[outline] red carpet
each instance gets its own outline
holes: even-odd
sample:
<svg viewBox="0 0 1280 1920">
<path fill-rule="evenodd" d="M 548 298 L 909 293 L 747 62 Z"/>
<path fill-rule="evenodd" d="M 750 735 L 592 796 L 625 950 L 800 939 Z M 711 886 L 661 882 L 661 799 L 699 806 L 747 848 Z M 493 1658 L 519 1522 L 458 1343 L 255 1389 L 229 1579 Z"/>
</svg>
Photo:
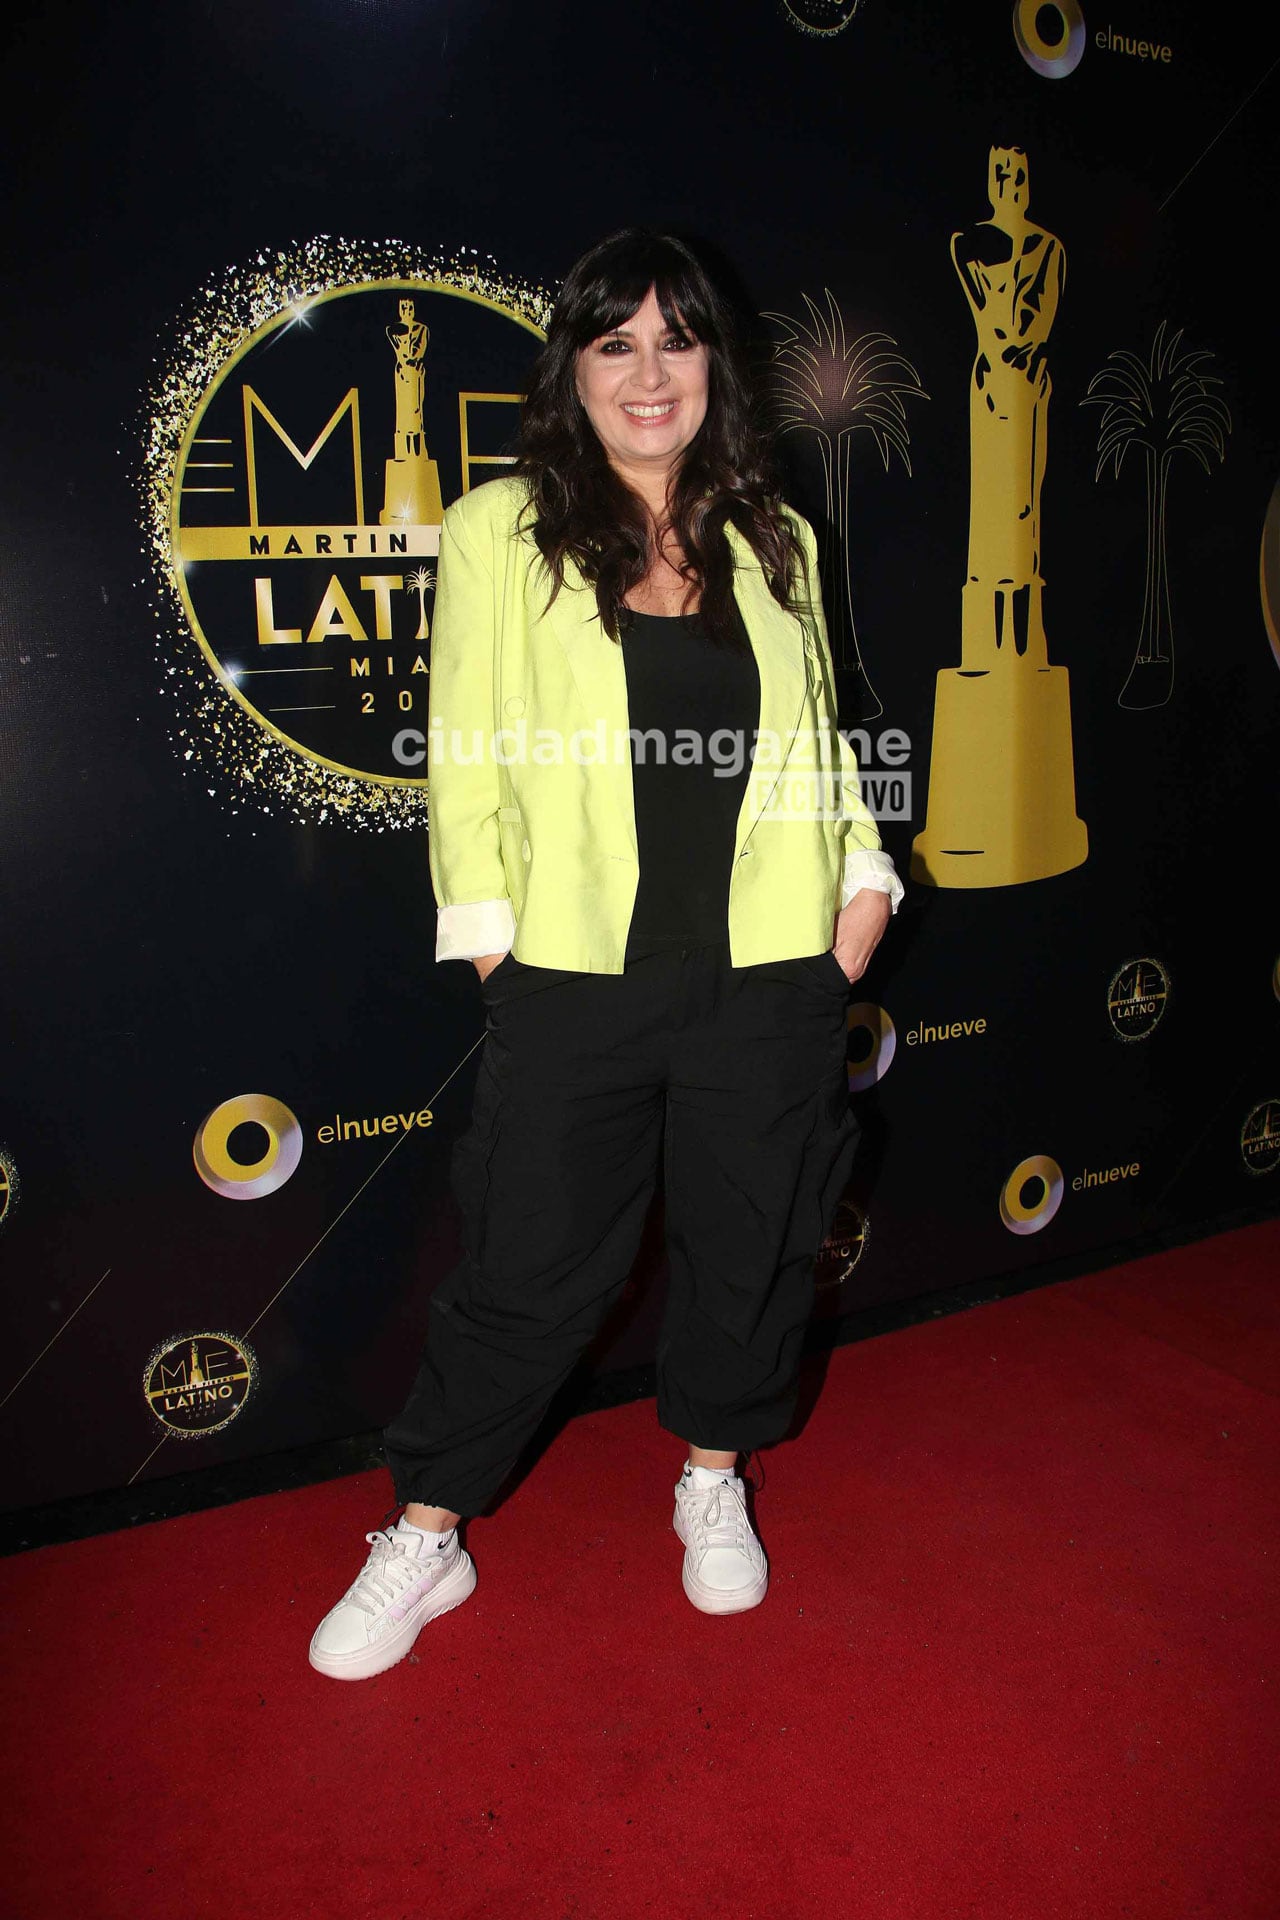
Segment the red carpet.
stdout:
<svg viewBox="0 0 1280 1920">
<path fill-rule="evenodd" d="M 3 1912 L 14 1920 L 246 1920 L 434 1920 L 873 1916 L 878 1920 L 1272 1920 L 1280 1910 L 1276 1799 L 1276 1465 L 1280 1440 L 1280 1225 L 1272 1223 L 839 1351 L 802 1437 L 771 1454 L 757 1518 L 775 1570 L 765 1606 L 733 1620 L 700 1617 L 683 1598 L 668 1493 L 681 1457 L 645 1402 L 574 1421 L 499 1514 L 470 1528 L 481 1583 L 472 1602 L 425 1630 L 414 1663 L 357 1686 L 314 1676 L 304 1658 L 312 1626 L 354 1572 L 390 1495 L 377 1473 L 16 1558 L 0 1566 L 10 1685 L 3 1796 L 8 1838 Z"/>
</svg>

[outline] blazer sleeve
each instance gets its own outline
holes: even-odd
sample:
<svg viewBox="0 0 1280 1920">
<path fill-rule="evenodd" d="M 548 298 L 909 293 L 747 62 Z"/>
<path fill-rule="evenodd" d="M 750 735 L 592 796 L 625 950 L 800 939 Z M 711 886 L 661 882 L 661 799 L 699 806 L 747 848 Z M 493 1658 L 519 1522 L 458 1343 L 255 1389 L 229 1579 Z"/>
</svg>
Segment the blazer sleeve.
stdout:
<svg viewBox="0 0 1280 1920">
<path fill-rule="evenodd" d="M 515 921 L 501 851 L 498 812 L 501 801 L 497 764 L 491 750 L 496 631 L 494 578 L 452 507 L 445 515 L 441 531 L 431 649 L 428 798 L 430 872 L 438 908 L 436 960 L 457 959 L 509 950 L 514 937 Z"/>
<path fill-rule="evenodd" d="M 838 726 L 834 712 L 831 717 L 838 743 L 843 816 L 848 822 L 841 902 L 843 908 L 862 889 L 886 893 L 895 914 L 905 892 L 891 857 L 883 850 L 877 823 L 863 800 L 856 756 L 853 747 Z M 804 552 L 809 609 L 824 656 L 829 684 L 834 687 L 834 667 L 824 613 L 816 538 L 808 522 L 796 513 L 794 519 Z"/>
</svg>

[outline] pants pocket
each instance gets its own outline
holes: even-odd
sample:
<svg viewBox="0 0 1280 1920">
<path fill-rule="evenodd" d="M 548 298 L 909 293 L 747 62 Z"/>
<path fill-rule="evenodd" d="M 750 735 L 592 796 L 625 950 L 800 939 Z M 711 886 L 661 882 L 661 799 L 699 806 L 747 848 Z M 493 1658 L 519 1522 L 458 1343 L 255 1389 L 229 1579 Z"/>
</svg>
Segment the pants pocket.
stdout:
<svg viewBox="0 0 1280 1920">
<path fill-rule="evenodd" d="M 487 1042 L 475 1086 L 470 1124 L 453 1145 L 450 1168 L 452 1190 L 461 1215 L 463 1248 L 473 1269 L 481 1269 L 485 1251 L 485 1220 L 489 1193 L 491 1164 L 497 1148 L 501 1129 L 503 1097 Z"/>
<path fill-rule="evenodd" d="M 819 954 L 805 957 L 799 964 L 829 989 L 842 995 L 847 995 L 852 984 L 832 949 Z"/>
<path fill-rule="evenodd" d="M 513 952 L 508 952 L 481 984 L 481 992 L 485 1005 L 491 1012 L 513 1001 L 565 982 L 588 977 L 571 971 L 545 968 L 528 964 L 517 959 Z"/>
</svg>

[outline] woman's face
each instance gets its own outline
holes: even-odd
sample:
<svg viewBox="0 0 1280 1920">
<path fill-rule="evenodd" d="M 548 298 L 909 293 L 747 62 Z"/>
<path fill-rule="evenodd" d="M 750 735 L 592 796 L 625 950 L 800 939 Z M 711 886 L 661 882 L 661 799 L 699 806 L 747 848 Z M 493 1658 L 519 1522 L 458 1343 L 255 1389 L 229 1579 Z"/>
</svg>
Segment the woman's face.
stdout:
<svg viewBox="0 0 1280 1920">
<path fill-rule="evenodd" d="M 667 327 L 652 287 L 639 308 L 613 332 L 600 336 L 577 354 L 576 383 L 581 401 L 612 465 L 624 472 L 627 468 L 670 469 L 677 466 L 702 425 L 707 409 L 709 373 L 708 349 L 688 333 Z"/>
</svg>

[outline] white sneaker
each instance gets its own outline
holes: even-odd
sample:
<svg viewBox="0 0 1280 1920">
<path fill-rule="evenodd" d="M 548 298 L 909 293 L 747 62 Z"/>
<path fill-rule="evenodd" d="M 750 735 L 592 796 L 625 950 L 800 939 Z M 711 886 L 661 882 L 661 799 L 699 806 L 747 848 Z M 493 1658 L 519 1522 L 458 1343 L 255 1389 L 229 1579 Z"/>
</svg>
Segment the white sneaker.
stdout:
<svg viewBox="0 0 1280 1920">
<path fill-rule="evenodd" d="M 454 1533 L 445 1546 L 432 1546 L 420 1531 L 398 1527 L 365 1535 L 372 1550 L 359 1576 L 339 1602 L 323 1619 L 311 1640 L 309 1662 L 319 1672 L 335 1679 L 356 1680 L 376 1675 L 395 1665 L 409 1653 L 420 1630 L 430 1621 L 467 1600 L 475 1586 L 475 1567 Z"/>
<path fill-rule="evenodd" d="M 728 1614 L 756 1607 L 764 1598 L 769 1580 L 765 1553 L 747 1515 L 743 1481 L 736 1476 L 701 1490 L 683 1478 L 675 1486 L 674 1530 L 686 1547 L 682 1577 L 684 1589 L 693 1606 L 709 1614 Z"/>
</svg>

